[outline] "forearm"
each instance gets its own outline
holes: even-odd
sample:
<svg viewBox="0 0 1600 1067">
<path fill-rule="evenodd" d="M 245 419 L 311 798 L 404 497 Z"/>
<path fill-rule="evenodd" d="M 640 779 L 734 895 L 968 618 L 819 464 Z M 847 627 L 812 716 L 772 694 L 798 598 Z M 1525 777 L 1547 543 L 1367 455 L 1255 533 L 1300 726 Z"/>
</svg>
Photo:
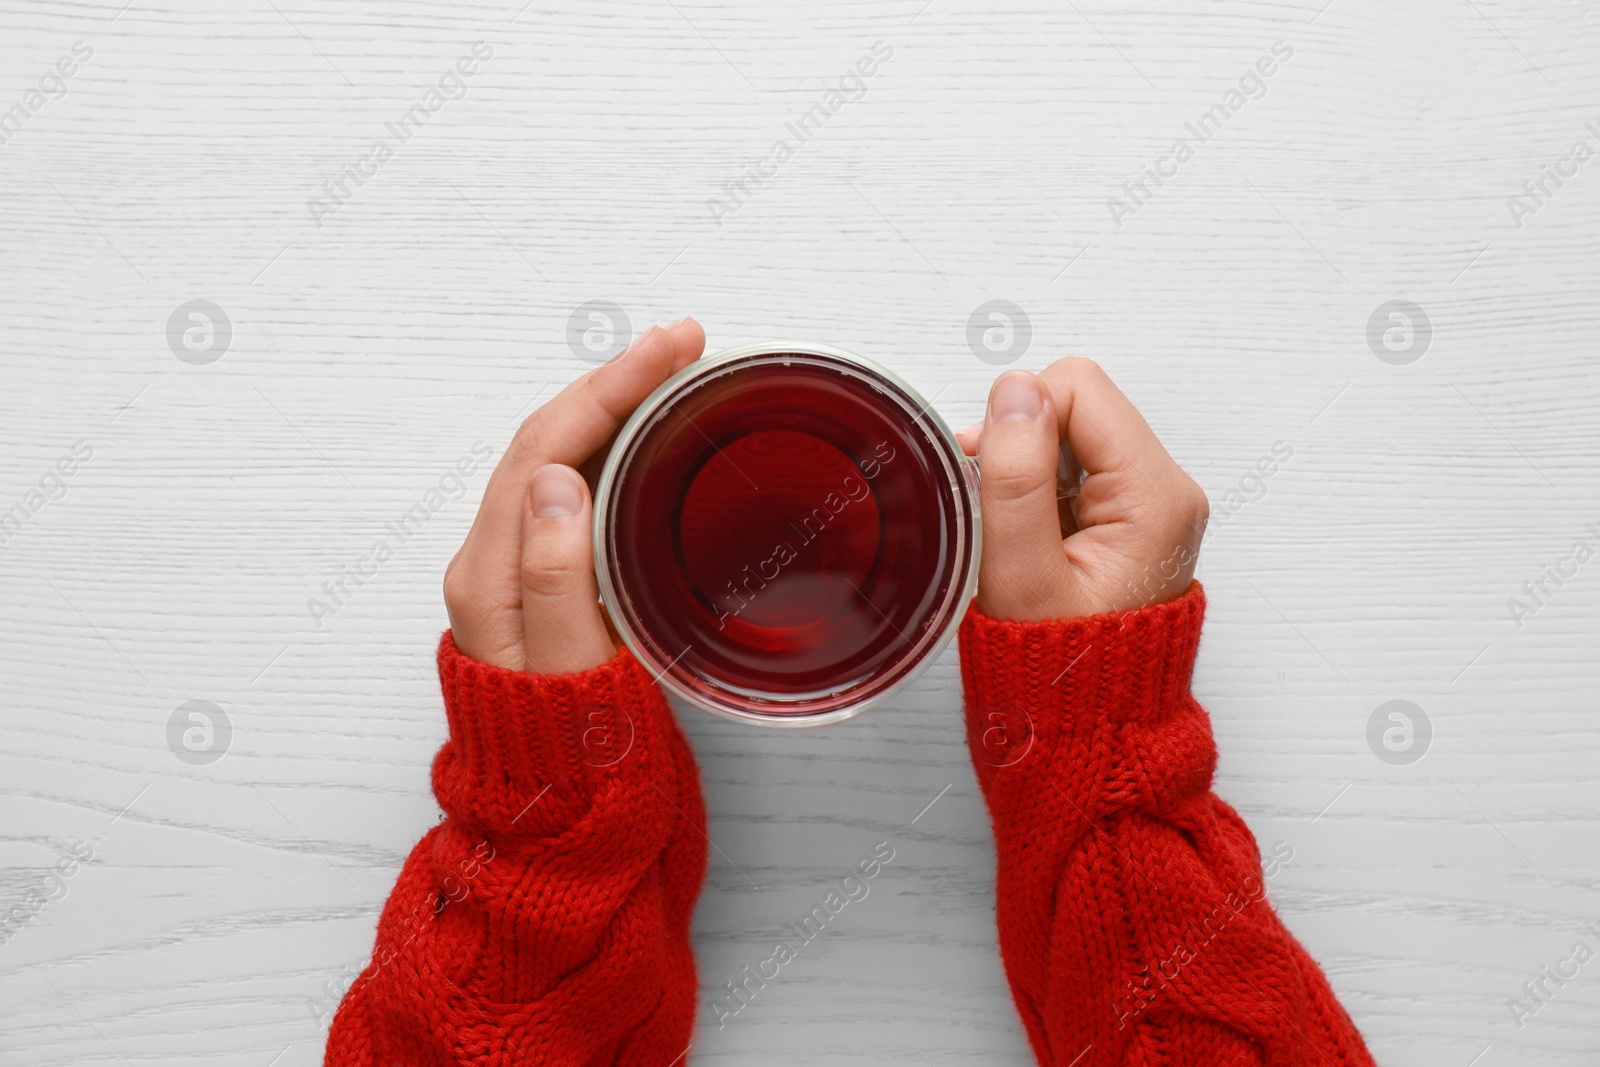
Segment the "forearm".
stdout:
<svg viewBox="0 0 1600 1067">
<path fill-rule="evenodd" d="M 1045 1064 L 1369 1064 L 1371 1057 L 1313 961 L 1285 930 L 1266 901 L 1259 852 L 1244 822 L 1210 791 L 1216 756 L 1208 716 L 1188 692 L 1205 600 L 1197 585 L 1178 600 L 1134 611 L 1051 623 L 1001 623 L 973 612 L 961 634 L 969 740 L 996 831 L 1000 939 L 1009 980 L 1037 1055 Z"/>
<path fill-rule="evenodd" d="M 447 817 L 412 850 L 383 913 L 371 964 L 353 984 L 335 1019 L 325 1062 L 340 1067 L 385 1067 L 394 1062 L 590 1064 L 668 1064 L 688 1043 L 696 990 L 687 923 L 705 871 L 704 814 L 693 759 L 660 693 L 630 656 L 575 675 L 539 676 L 487 666 L 461 655 L 447 634 L 438 655 L 451 736 L 433 764 L 433 788 Z"/>
</svg>

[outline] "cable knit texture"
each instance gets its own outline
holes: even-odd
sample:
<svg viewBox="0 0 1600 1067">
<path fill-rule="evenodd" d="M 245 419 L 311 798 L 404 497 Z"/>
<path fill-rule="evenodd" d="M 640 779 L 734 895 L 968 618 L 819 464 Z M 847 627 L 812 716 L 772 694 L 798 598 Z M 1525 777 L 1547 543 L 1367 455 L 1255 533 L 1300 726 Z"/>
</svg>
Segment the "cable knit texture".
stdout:
<svg viewBox="0 0 1600 1067">
<path fill-rule="evenodd" d="M 1269 909 L 1257 845 L 1239 817 L 1209 791 L 1216 759 L 1208 718 L 1188 691 L 1205 603 L 1197 583 L 1179 600 L 1138 610 L 1048 623 L 1004 623 L 970 610 L 960 633 L 969 742 L 998 843 L 998 935 L 1014 997 L 1037 1057 L 1048 1067 L 1370 1067 L 1372 1060 L 1319 970 Z M 326 1053 L 328 1067 L 589 1067 L 686 1063 L 697 986 L 687 927 L 706 869 L 704 811 L 692 756 L 658 689 L 626 652 L 588 672 L 547 678 L 491 667 L 463 656 L 446 633 L 438 659 L 451 736 L 434 763 L 432 785 L 446 816 L 412 851 L 381 917 L 372 961 L 348 991 L 335 1017 Z"/>
<path fill-rule="evenodd" d="M 705 872 L 707 842 L 703 804 L 691 752 L 660 692 L 633 658 L 624 652 L 594 670 L 559 676 L 540 676 L 488 666 L 461 654 L 447 631 L 437 656 L 450 734 L 433 765 L 433 789 L 446 818 L 414 847 L 380 918 L 372 960 L 348 990 L 334 1019 L 325 1055 L 327 1067 L 397 1067 L 669 1065 L 681 1061 L 690 1039 L 697 984 L 687 927 Z"/>
<path fill-rule="evenodd" d="M 1049 1067 L 1371 1067 L 1370 1054 L 1315 963 L 1281 924 L 1267 902 L 1260 853 L 1242 819 L 1210 791 L 1217 756 L 1208 717 L 1188 690 L 1204 612 L 1204 593 L 1196 582 L 1174 601 L 1129 611 L 1041 623 L 998 622 L 972 608 L 959 632 L 969 745 L 992 818 L 998 853 L 997 910 L 1002 956 L 1016 1003 L 1038 1060 Z"/>
</svg>

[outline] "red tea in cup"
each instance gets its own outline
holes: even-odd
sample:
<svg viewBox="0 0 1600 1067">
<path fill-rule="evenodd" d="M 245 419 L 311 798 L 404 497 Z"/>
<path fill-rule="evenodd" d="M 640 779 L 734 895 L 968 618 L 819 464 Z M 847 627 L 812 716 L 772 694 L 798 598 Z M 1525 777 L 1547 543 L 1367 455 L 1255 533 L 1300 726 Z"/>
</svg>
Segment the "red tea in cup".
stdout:
<svg viewBox="0 0 1600 1067">
<path fill-rule="evenodd" d="M 846 719 L 909 681 L 945 647 L 974 593 L 979 529 L 974 470 L 942 419 L 893 374 L 845 351 L 819 346 L 750 346 L 698 360 L 662 385 L 625 424 L 607 459 L 595 494 L 596 554 L 602 597 L 624 641 L 650 672 L 687 701 L 712 712 L 769 725 L 804 725 Z"/>
</svg>

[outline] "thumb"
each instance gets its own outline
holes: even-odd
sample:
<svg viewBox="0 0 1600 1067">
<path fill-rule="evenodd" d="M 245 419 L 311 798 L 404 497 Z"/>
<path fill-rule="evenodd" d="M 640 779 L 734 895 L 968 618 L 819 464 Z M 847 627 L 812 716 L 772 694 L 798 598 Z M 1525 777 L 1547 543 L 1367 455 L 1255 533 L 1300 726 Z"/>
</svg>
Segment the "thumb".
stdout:
<svg viewBox="0 0 1600 1067">
<path fill-rule="evenodd" d="M 978 593 L 978 608 L 991 617 L 1016 620 L 1043 620 L 1060 616 L 1070 581 L 1057 502 L 1057 473 L 1060 460 L 1060 440 L 1049 394 L 1035 374 L 1017 370 L 998 377 L 992 388 L 979 448 L 981 517 L 984 530 Z"/>
<path fill-rule="evenodd" d="M 521 602 L 526 670 L 547 675 L 584 670 L 601 665 L 617 654 L 600 613 L 591 539 L 592 508 L 587 486 L 574 468 L 558 464 L 548 464 L 537 469 L 530 479 L 523 509 L 521 557 Z"/>
</svg>

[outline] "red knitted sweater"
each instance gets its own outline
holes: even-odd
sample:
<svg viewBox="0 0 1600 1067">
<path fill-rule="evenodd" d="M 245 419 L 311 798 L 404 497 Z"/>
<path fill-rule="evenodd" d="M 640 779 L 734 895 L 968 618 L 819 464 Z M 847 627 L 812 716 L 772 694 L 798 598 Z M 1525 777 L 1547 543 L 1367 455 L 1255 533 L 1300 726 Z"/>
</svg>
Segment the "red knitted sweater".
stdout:
<svg viewBox="0 0 1600 1067">
<path fill-rule="evenodd" d="M 1364 1043 L 1315 964 L 1283 927 L 1265 900 L 1261 861 L 1253 838 L 1237 814 L 1209 791 L 1216 755 L 1206 714 L 1188 691 L 1205 602 L 1198 583 L 1176 601 L 1132 611 L 1045 623 L 1003 623 L 971 610 L 959 634 L 969 742 L 996 836 L 999 941 L 1015 1001 L 1039 1061 L 1051 1067 L 1371 1066 Z M 380 919 L 373 957 L 338 1007 L 326 1051 L 327 1067 L 590 1067 L 686 1063 L 697 985 L 687 928 L 706 862 L 705 816 L 693 757 L 658 689 L 629 654 L 582 673 L 547 678 L 491 667 L 462 655 L 447 632 L 438 660 L 451 737 L 435 759 L 432 785 L 446 816 L 411 852 Z"/>
</svg>

